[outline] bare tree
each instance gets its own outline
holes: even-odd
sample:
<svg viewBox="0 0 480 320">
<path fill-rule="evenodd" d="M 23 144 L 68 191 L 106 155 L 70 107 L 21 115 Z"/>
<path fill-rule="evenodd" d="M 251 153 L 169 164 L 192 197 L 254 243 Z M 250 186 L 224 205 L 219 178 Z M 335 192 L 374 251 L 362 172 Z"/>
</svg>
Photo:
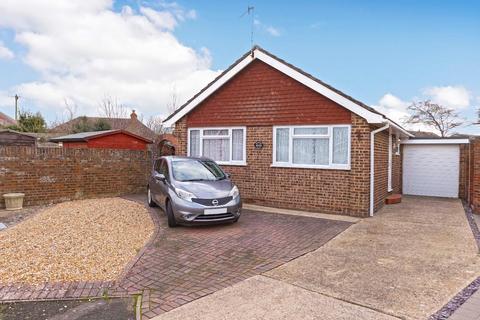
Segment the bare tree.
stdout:
<svg viewBox="0 0 480 320">
<path fill-rule="evenodd" d="M 176 87 L 176 85 L 173 85 L 170 96 L 170 100 L 167 103 L 167 112 L 170 114 L 174 113 L 178 107 L 178 95 Z"/>
<path fill-rule="evenodd" d="M 64 101 L 65 107 L 66 121 L 69 121 L 75 118 L 78 108 L 77 104 L 74 101 L 73 104 L 69 103 L 67 99 L 65 97 Z"/>
<path fill-rule="evenodd" d="M 453 129 L 460 126 L 464 123 L 463 119 L 459 117 L 459 114 L 452 109 L 446 107 L 432 102 L 429 99 L 424 101 L 414 102 L 408 108 L 411 114 L 405 122 L 412 124 L 423 124 L 439 131 L 441 137 L 446 137 L 451 131 Z"/>
<path fill-rule="evenodd" d="M 156 116 L 151 116 L 145 121 L 145 125 L 154 132 L 154 133 L 159 134 L 163 133 L 163 129 L 162 120 L 160 117 Z"/>
<path fill-rule="evenodd" d="M 99 111 L 102 116 L 109 118 L 127 118 L 128 114 L 128 112 L 127 108 L 123 105 L 118 103 L 118 99 L 117 98 L 107 97 L 107 96 L 100 102 L 99 107 Z"/>
</svg>

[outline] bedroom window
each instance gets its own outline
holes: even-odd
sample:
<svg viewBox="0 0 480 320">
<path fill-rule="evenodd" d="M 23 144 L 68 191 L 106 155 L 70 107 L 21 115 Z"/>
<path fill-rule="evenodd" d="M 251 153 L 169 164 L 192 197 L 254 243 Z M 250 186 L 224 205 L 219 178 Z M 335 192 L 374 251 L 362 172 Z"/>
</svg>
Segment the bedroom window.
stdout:
<svg viewBox="0 0 480 320">
<path fill-rule="evenodd" d="M 278 126 L 273 129 L 274 148 L 273 153 L 273 166 L 288 167 L 313 168 L 336 169 L 342 169 L 346 170 L 350 169 L 350 133 L 351 127 L 348 125 L 334 125 L 332 126 Z"/>
<path fill-rule="evenodd" d="M 201 156 L 210 158 L 220 164 L 237 165 L 246 165 L 246 127 L 228 127 L 226 128 L 191 128 L 188 132 L 188 156 L 199 157 Z"/>
</svg>

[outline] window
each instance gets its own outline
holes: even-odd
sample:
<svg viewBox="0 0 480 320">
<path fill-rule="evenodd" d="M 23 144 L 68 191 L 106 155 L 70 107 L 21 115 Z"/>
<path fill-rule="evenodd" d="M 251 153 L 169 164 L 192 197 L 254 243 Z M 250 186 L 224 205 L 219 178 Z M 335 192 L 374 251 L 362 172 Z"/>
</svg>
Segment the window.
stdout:
<svg viewBox="0 0 480 320">
<path fill-rule="evenodd" d="M 198 157 L 202 156 L 207 157 L 221 164 L 242 165 L 246 165 L 246 146 L 245 142 L 246 138 L 246 127 L 231 127 L 229 128 L 195 128 L 189 129 L 188 148 L 188 155 Z"/>
<path fill-rule="evenodd" d="M 338 169 L 350 169 L 350 125 L 335 125 L 333 126 L 282 126 L 274 127 L 273 135 L 274 139 L 273 166 Z"/>
</svg>

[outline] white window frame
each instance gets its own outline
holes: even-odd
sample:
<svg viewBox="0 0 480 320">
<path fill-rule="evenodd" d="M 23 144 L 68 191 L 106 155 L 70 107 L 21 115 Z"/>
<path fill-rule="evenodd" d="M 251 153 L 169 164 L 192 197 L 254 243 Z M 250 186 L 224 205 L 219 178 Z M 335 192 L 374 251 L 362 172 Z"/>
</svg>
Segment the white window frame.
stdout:
<svg viewBox="0 0 480 320">
<path fill-rule="evenodd" d="M 273 140 L 272 167 L 280 167 L 303 168 L 323 169 L 346 170 L 351 170 L 351 125 L 290 125 L 288 126 L 273 126 Z M 300 138 L 329 138 L 329 165 L 301 164 L 297 164 L 293 163 L 293 141 L 294 137 L 293 133 L 295 128 L 328 128 L 328 133 L 324 135 L 317 134 L 313 135 L 301 134 L 302 135 L 296 134 L 295 137 Z M 348 136 L 347 164 L 333 164 L 333 128 L 348 128 Z M 276 161 L 276 129 L 289 129 L 289 143 L 288 162 L 280 162 Z"/>
<path fill-rule="evenodd" d="M 232 127 L 200 127 L 188 128 L 187 143 L 187 155 L 190 156 L 190 134 L 192 130 L 200 130 L 200 155 L 203 156 L 203 139 L 212 139 L 227 138 L 229 139 L 230 149 L 229 161 L 214 161 L 221 165 L 230 165 L 245 166 L 247 165 L 246 158 L 246 132 L 247 128 L 244 126 L 236 126 Z M 234 129 L 239 129 L 243 130 L 243 161 L 232 160 L 233 148 L 232 130 L 236 130 Z M 205 130 L 228 130 L 228 135 L 222 136 L 205 136 L 204 133 Z"/>
</svg>

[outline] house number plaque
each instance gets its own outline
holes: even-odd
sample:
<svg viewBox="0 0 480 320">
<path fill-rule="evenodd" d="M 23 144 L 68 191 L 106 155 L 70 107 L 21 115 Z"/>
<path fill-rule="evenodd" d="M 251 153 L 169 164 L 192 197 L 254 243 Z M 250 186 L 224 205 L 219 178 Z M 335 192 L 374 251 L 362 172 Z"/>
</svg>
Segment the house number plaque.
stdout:
<svg viewBox="0 0 480 320">
<path fill-rule="evenodd" d="M 255 149 L 262 149 L 264 145 L 263 144 L 261 141 L 256 141 L 254 144 Z"/>
</svg>

